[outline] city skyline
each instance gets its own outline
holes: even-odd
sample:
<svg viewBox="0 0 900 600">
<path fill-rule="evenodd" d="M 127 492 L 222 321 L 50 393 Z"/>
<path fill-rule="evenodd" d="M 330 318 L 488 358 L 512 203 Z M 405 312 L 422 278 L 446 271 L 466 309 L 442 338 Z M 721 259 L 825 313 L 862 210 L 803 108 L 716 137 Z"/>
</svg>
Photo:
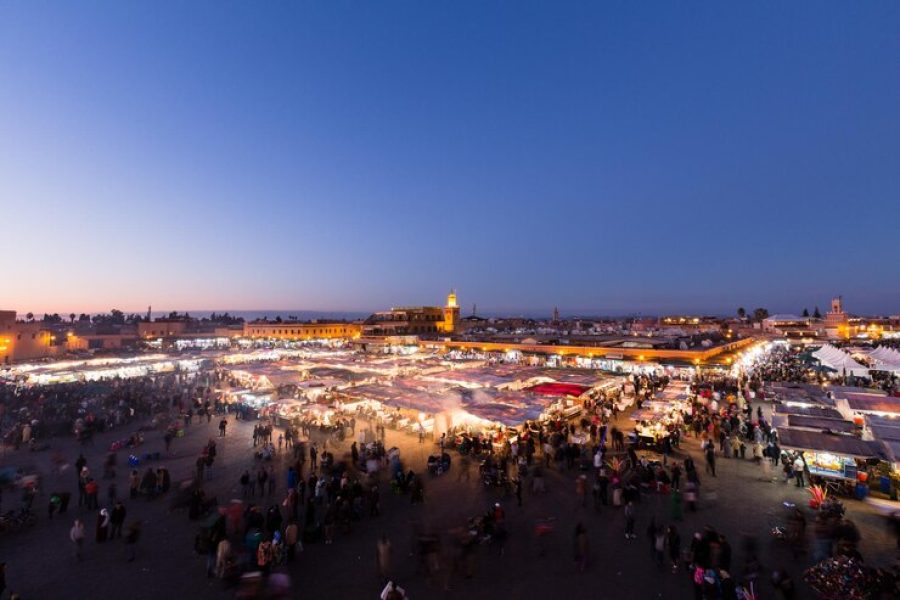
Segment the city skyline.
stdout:
<svg viewBox="0 0 900 600">
<path fill-rule="evenodd" d="M 448 287 L 459 288 L 464 314 L 474 302 L 487 313 L 537 313 L 652 314 L 680 312 L 730 314 L 739 306 L 795 313 L 843 293 L 849 311 L 861 314 L 900 313 L 900 278 L 895 277 L 900 215 L 900 119 L 900 14 L 893 3 L 764 3 L 712 6 L 470 3 L 401 5 L 356 3 L 251 6 L 228 2 L 144 6 L 58 2 L 3 5 L 0 17 L 0 203 L 7 225 L 0 236 L 4 264 L 0 308 L 28 312 L 145 311 L 148 304 L 171 310 L 326 310 L 364 312 L 401 304 L 439 304 Z"/>
<path fill-rule="evenodd" d="M 631 311 L 611 309 L 572 308 L 555 306 L 539 309 L 504 308 L 484 307 L 474 303 L 460 305 L 462 316 L 474 315 L 496 318 L 503 317 L 522 317 L 536 319 L 550 319 L 557 309 L 562 318 L 602 318 L 659 317 L 674 315 L 687 315 L 729 318 L 736 316 L 739 309 L 743 307 L 749 317 L 758 308 L 766 309 L 770 315 L 782 314 L 799 316 L 806 310 L 812 317 L 816 311 L 824 316 L 829 307 L 827 301 L 804 305 L 798 308 L 772 306 L 765 304 L 742 304 L 730 310 L 699 310 L 692 308 L 652 311 Z M 112 310 L 119 310 L 128 315 L 136 314 L 143 317 L 150 313 L 153 319 L 164 317 L 173 313 L 188 314 L 192 317 L 201 318 L 216 314 L 249 319 L 281 317 L 287 319 L 292 316 L 301 320 L 334 318 L 351 320 L 364 318 L 377 312 L 400 307 L 414 305 L 407 302 L 360 310 L 285 308 L 260 309 L 256 308 L 182 308 L 178 307 L 161 309 L 150 306 L 143 309 L 123 308 L 118 306 L 92 311 L 73 310 L 69 309 L 40 311 L 28 311 L 6 308 L 17 311 L 18 317 L 22 319 L 30 312 L 36 321 L 45 315 L 59 314 L 65 322 L 71 314 L 77 315 L 86 314 L 90 316 L 107 314 Z M 896 316 L 900 311 L 872 312 L 861 312 L 851 308 L 847 314 L 862 316 Z M 425 302 L 420 306 L 440 306 L 441 302 Z"/>
</svg>

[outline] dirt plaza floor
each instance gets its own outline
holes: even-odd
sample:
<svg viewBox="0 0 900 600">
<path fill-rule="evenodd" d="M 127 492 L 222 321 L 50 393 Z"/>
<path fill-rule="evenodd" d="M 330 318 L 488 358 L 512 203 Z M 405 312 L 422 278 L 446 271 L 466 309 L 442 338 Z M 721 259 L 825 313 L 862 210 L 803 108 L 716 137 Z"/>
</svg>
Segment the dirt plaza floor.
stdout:
<svg viewBox="0 0 900 600">
<path fill-rule="evenodd" d="M 380 516 L 353 522 L 350 532 L 337 531 L 333 544 L 309 543 L 288 568 L 295 598 L 375 599 L 383 587 L 375 565 L 376 539 L 386 533 L 393 546 L 390 574 L 412 598 L 579 598 L 606 599 L 693 598 L 693 589 L 686 571 L 656 566 L 645 531 L 652 518 L 663 526 L 672 522 L 666 496 L 645 494 L 637 508 L 636 540 L 625 540 L 623 509 L 610 506 L 596 510 L 590 497 L 583 507 L 575 493 L 576 471 L 545 469 L 546 493 L 534 495 L 527 481 L 520 508 L 515 497 L 483 486 L 473 459 L 467 478 L 454 451 L 450 471 L 436 477 L 424 473 L 427 456 L 437 450 L 432 440 L 420 444 L 416 435 L 387 430 L 386 447 L 398 446 L 404 466 L 424 475 L 425 503 L 412 505 L 408 496 L 392 494 L 382 472 Z M 128 518 L 143 522 L 136 560 L 128 563 L 121 539 L 99 544 L 94 541 L 95 513 L 78 508 L 75 472 L 51 473 L 51 453 L 4 450 L 2 465 L 32 465 L 44 473 L 42 493 L 33 504 L 40 520 L 33 528 L 0 536 L 0 561 L 6 561 L 8 588 L 26 600 L 58 598 L 233 598 L 236 590 L 226 589 L 221 580 L 207 577 L 205 558 L 193 552 L 197 525 L 183 509 L 170 511 L 168 498 L 128 500 L 127 451 L 120 451 L 116 485 L 127 506 Z M 758 598 L 773 598 L 769 576 L 774 568 L 786 568 L 797 584 L 799 598 L 815 597 L 801 581 L 802 570 L 812 562 L 808 552 L 795 558 L 790 549 L 770 536 L 772 525 L 785 523 L 784 501 L 805 505 L 808 492 L 782 480 L 778 473 L 748 461 L 719 458 L 717 478 L 704 474 L 697 440 L 687 438 L 675 460 L 692 454 L 701 473 L 700 509 L 676 523 L 685 547 L 693 533 L 709 525 L 726 536 L 733 550 L 732 573 L 740 580 L 745 566 L 741 540 L 747 536 L 757 539 L 763 568 Z M 229 420 L 228 436 L 219 439 L 215 417 L 211 424 L 195 422 L 173 442 L 170 455 L 148 464 L 168 467 L 174 483 L 190 477 L 201 448 L 213 437 L 218 442 L 218 458 L 205 489 L 222 504 L 241 496 L 240 473 L 257 466 L 252 447 L 252 422 Z M 472 517 L 484 512 L 497 501 L 505 508 L 509 534 L 504 545 L 484 544 L 475 550 L 472 577 L 463 577 L 455 535 Z M 896 539 L 886 520 L 863 503 L 847 499 L 848 514 L 861 532 L 860 552 L 869 564 L 886 567 L 897 559 Z M 73 463 L 80 450 L 98 475 L 111 441 L 124 436 L 121 430 L 96 436 L 92 444 L 82 446 L 72 439 L 53 440 L 52 446 Z M 413 551 L 417 531 L 435 534 L 441 541 L 438 571 L 428 574 Z M 586 526 L 590 553 L 586 569 L 580 572 L 574 559 L 574 531 L 578 522 Z M 68 532 L 75 517 L 85 518 L 87 535 L 83 562 L 76 561 Z M 50 491 L 67 491 L 74 495 L 67 514 L 48 519 L 45 509 Z M 279 504 L 285 492 L 286 459 L 275 460 L 278 483 L 274 496 L 256 500 L 263 505 Z M 554 526 L 541 553 L 534 531 L 536 523 L 548 519 Z M 147 433 L 141 453 L 165 450 L 160 432 Z M 349 439 L 340 444 L 328 442 L 337 459 L 349 455 Z M 1 510 L 15 508 L 20 498 L 5 492 Z M 104 506 L 108 481 L 100 479 L 100 502 Z M 623 429 L 631 424 L 621 417 Z"/>
</svg>

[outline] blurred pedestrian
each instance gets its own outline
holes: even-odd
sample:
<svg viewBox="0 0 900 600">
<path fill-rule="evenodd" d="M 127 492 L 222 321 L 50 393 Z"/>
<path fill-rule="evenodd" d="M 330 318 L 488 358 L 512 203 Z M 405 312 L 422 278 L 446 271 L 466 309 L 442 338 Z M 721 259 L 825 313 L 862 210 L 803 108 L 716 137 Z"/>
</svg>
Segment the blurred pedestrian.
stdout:
<svg viewBox="0 0 900 600">
<path fill-rule="evenodd" d="M 588 562 L 589 552 L 589 543 L 586 528 L 580 521 L 576 526 L 574 544 L 575 542 L 575 559 L 577 568 L 581 573 L 585 570 Z"/>
<path fill-rule="evenodd" d="M 391 558 L 392 550 L 391 543 L 386 533 L 382 533 L 376 544 L 376 567 L 378 576 L 383 580 L 387 581 L 390 577 L 391 565 Z"/>
<path fill-rule="evenodd" d="M 135 560 L 137 547 L 140 535 L 140 521 L 133 521 L 130 525 L 125 538 L 126 552 L 126 557 L 128 562 L 131 562 Z"/>
<path fill-rule="evenodd" d="M 69 535 L 70 539 L 75 547 L 75 558 L 80 562 L 83 557 L 82 552 L 85 535 L 85 528 L 83 522 L 79 519 L 75 519 L 73 526 L 70 530 Z"/>
<path fill-rule="evenodd" d="M 636 539 L 637 537 L 634 532 L 635 524 L 635 510 L 633 501 L 629 500 L 625 507 L 624 512 L 626 522 L 625 525 L 625 539 Z"/>
</svg>

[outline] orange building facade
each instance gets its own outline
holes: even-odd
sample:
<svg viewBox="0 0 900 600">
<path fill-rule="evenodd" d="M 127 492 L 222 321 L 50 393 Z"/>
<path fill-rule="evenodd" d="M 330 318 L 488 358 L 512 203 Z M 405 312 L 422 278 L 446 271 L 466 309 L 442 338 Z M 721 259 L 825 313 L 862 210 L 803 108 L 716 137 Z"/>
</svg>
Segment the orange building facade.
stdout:
<svg viewBox="0 0 900 600">
<path fill-rule="evenodd" d="M 345 322 L 269 322 L 250 322 L 244 323 L 243 337 L 294 340 L 328 339 L 341 338 L 356 338 L 360 336 L 362 328 L 361 323 Z"/>
<path fill-rule="evenodd" d="M 39 322 L 30 322 L 16 321 L 16 311 L 0 311 L 0 364 L 9 364 L 13 362 L 43 358 L 53 356 L 58 352 L 65 340 L 58 340 L 56 336 Z"/>
</svg>

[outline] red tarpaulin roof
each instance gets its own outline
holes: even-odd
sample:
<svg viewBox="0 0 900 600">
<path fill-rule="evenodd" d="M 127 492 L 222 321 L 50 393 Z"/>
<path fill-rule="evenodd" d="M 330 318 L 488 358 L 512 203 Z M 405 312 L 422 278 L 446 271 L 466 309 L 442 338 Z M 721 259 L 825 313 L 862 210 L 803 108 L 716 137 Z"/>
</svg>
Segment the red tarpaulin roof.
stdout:
<svg viewBox="0 0 900 600">
<path fill-rule="evenodd" d="M 542 383 L 526 389 L 531 392 L 547 395 L 564 396 L 580 396 L 590 388 L 582 385 L 566 383 Z"/>
</svg>

